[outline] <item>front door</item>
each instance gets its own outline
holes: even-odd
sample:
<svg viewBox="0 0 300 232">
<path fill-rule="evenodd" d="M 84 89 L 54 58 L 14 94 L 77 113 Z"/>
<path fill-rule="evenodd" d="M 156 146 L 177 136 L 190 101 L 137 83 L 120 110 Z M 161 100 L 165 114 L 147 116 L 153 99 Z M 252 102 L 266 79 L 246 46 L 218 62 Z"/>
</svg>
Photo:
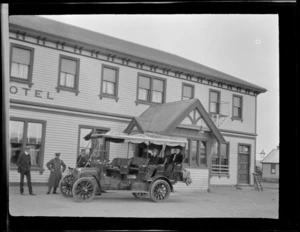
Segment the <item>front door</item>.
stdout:
<svg viewBox="0 0 300 232">
<path fill-rule="evenodd" d="M 249 184 L 250 176 L 249 166 L 250 164 L 250 146 L 246 145 L 239 145 L 238 152 L 238 184 Z"/>
</svg>

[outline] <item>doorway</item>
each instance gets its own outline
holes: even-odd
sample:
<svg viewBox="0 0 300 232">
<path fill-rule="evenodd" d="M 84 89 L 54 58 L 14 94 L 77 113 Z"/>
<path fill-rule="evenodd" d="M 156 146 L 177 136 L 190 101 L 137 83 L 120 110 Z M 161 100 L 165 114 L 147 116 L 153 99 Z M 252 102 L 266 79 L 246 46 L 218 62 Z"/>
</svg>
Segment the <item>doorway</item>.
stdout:
<svg viewBox="0 0 300 232">
<path fill-rule="evenodd" d="M 250 146 L 248 145 L 238 145 L 238 184 L 249 184 L 250 182 Z"/>
</svg>

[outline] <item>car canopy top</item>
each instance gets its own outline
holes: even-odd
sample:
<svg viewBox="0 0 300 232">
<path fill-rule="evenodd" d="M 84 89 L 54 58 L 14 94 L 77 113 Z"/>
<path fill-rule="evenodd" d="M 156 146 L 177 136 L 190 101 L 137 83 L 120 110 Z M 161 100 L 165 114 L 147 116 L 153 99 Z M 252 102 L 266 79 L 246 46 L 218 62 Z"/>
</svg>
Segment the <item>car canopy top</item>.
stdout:
<svg viewBox="0 0 300 232">
<path fill-rule="evenodd" d="M 104 134 L 93 134 L 92 133 L 91 138 L 105 138 L 107 142 L 108 141 L 114 142 L 117 143 L 144 143 L 147 145 L 151 144 L 173 146 L 173 147 L 177 146 L 186 147 L 188 142 L 187 139 L 183 138 L 167 136 L 149 133 L 139 134 L 135 134 L 129 135 L 124 133 L 112 132 L 108 132 Z"/>
</svg>

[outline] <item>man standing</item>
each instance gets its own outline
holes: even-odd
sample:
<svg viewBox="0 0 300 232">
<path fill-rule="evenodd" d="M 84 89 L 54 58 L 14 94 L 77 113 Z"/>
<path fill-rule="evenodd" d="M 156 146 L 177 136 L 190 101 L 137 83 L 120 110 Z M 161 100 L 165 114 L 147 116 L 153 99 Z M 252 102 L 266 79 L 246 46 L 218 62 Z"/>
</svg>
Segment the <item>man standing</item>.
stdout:
<svg viewBox="0 0 300 232">
<path fill-rule="evenodd" d="M 30 146 L 26 146 L 25 149 L 25 151 L 19 155 L 16 165 L 18 166 L 18 171 L 20 174 L 20 194 L 23 195 L 24 193 L 24 176 L 26 176 L 29 193 L 31 195 L 35 195 L 32 190 L 31 177 L 30 169 L 31 167 L 31 161 L 30 150 Z"/>
<path fill-rule="evenodd" d="M 54 188 L 53 190 L 53 194 L 57 194 L 56 191 L 57 188 L 62 177 L 62 172 L 64 172 L 66 168 L 66 166 L 64 162 L 60 159 L 60 153 L 55 153 L 55 158 L 51 159 L 46 165 L 47 167 L 50 171 L 50 175 L 48 185 L 48 190 L 47 194 L 49 194 L 51 191 L 52 187 Z M 63 167 L 63 169 L 60 168 Z"/>
</svg>

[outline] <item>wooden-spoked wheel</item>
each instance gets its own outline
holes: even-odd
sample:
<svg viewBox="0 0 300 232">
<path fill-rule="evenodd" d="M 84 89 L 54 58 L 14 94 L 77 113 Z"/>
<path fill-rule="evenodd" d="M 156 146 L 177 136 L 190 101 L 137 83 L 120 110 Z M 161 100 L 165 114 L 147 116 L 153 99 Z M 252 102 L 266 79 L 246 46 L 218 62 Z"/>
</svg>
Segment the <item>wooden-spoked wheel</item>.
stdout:
<svg viewBox="0 0 300 232">
<path fill-rule="evenodd" d="M 72 189 L 74 181 L 74 178 L 72 174 L 71 174 L 64 176 L 61 180 L 59 184 L 59 188 L 62 195 L 65 197 L 69 198 L 73 196 L 72 193 Z"/>
<path fill-rule="evenodd" d="M 161 202 L 167 200 L 169 196 L 171 191 L 171 187 L 170 187 L 169 183 L 164 180 L 158 179 L 160 180 L 156 180 L 153 182 L 152 183 L 150 187 L 150 195 L 151 199 L 155 202 Z"/>
<path fill-rule="evenodd" d="M 132 193 L 134 197 L 139 198 L 137 199 L 144 198 L 145 198 L 149 196 L 149 193 L 141 192 L 136 192 Z"/>
<path fill-rule="evenodd" d="M 93 199 L 95 195 L 96 189 L 96 185 L 93 179 L 88 177 L 84 177 L 79 179 L 74 183 L 72 190 L 74 200 L 81 202 L 85 201 L 89 201 Z"/>
</svg>

